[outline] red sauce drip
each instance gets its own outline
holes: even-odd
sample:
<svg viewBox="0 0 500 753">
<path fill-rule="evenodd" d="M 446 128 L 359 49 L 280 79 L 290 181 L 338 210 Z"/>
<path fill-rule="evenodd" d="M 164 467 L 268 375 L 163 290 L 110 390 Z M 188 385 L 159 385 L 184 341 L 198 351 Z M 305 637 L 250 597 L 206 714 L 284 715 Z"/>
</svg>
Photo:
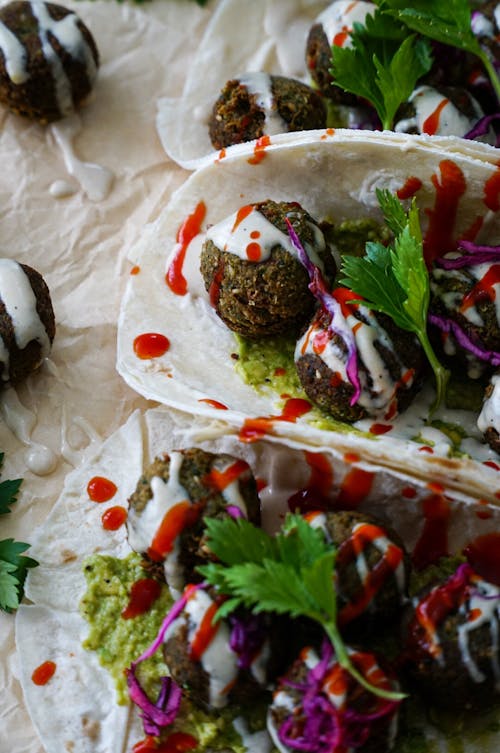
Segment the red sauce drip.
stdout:
<svg viewBox="0 0 500 753">
<path fill-rule="evenodd" d="M 183 501 L 174 505 L 166 512 L 149 548 L 147 552 L 151 559 L 157 561 L 161 561 L 172 551 L 176 538 L 181 534 L 184 529 L 192 526 L 197 520 L 203 508 L 201 503 L 191 503 L 187 501 Z"/>
<path fill-rule="evenodd" d="M 408 499 L 412 499 L 416 497 L 417 493 L 416 489 L 413 487 L 405 487 L 401 492 L 402 496 Z"/>
<path fill-rule="evenodd" d="M 363 301 L 362 297 L 354 293 L 349 288 L 336 288 L 332 293 L 332 295 L 336 301 L 340 304 L 342 314 L 346 319 L 351 315 L 358 305 L 354 304 L 348 302 L 355 300 Z"/>
<path fill-rule="evenodd" d="M 443 99 L 439 104 L 434 111 L 423 123 L 422 128 L 422 132 L 429 135 L 435 135 L 439 127 L 440 115 L 445 106 L 449 103 L 449 99 Z"/>
<path fill-rule="evenodd" d="M 466 182 L 462 170 L 451 160 L 442 160 L 439 165 L 440 171 L 440 179 L 437 172 L 431 176 L 431 180 L 436 190 L 434 208 L 425 210 L 429 220 L 429 224 L 424 240 L 424 254 L 427 265 L 431 265 L 434 260 L 450 251 L 455 250 L 456 245 L 453 236 L 459 202 L 466 189 Z"/>
<path fill-rule="evenodd" d="M 231 234 L 235 232 L 238 227 L 256 208 L 251 204 L 241 206 L 236 213 L 235 220 L 231 230 Z"/>
<path fill-rule="evenodd" d="M 499 471 L 500 470 L 500 466 L 493 461 L 484 461 L 483 464 L 494 469 L 495 470 Z"/>
<path fill-rule="evenodd" d="M 360 458 L 358 454 L 353 452 L 348 452 L 344 454 L 344 461 L 347 463 L 354 463 L 359 462 Z"/>
<path fill-rule="evenodd" d="M 496 211 L 500 210 L 500 160 L 497 164 L 498 168 L 494 174 L 486 181 L 484 188 L 484 202 L 488 209 L 496 212 Z"/>
<path fill-rule="evenodd" d="M 345 26 L 342 31 L 335 34 L 332 41 L 332 45 L 342 47 L 346 41 L 349 36 L 349 31 Z"/>
<path fill-rule="evenodd" d="M 213 308 L 217 308 L 219 300 L 220 294 L 220 287 L 223 279 L 224 271 L 224 262 L 222 259 L 216 270 L 210 283 L 208 292 L 210 304 Z"/>
<path fill-rule="evenodd" d="M 262 161 L 266 155 L 265 151 L 271 143 L 271 139 L 267 134 L 257 139 L 254 149 L 254 155 L 247 160 L 249 164 L 256 165 Z"/>
<path fill-rule="evenodd" d="M 134 276 L 135 275 L 139 274 L 140 270 L 140 267 L 136 265 L 135 265 L 131 268 L 130 273 L 130 275 Z"/>
<path fill-rule="evenodd" d="M 406 181 L 402 187 L 396 191 L 396 193 L 399 199 L 402 200 L 410 198 L 414 196 L 422 186 L 422 182 L 418 177 L 410 176 Z"/>
<path fill-rule="evenodd" d="M 276 367 L 274 371 L 274 376 L 284 376 L 286 373 L 286 369 L 283 367 Z"/>
<path fill-rule="evenodd" d="M 187 292 L 187 282 L 183 274 L 183 266 L 188 246 L 191 242 L 201 231 L 201 225 L 206 213 L 206 206 L 202 200 L 197 205 L 193 213 L 189 215 L 180 227 L 177 233 L 176 240 L 177 245 L 175 249 L 173 258 L 165 276 L 166 283 L 174 294 L 184 296 Z"/>
<path fill-rule="evenodd" d="M 312 408 L 311 403 L 304 399 L 300 398 L 289 398 L 285 403 L 282 413 L 278 418 L 285 421 L 294 422 L 303 415 L 311 411 Z"/>
<path fill-rule="evenodd" d="M 104 477 L 96 476 L 87 483 L 87 493 L 91 501 L 101 503 L 108 501 L 117 493 L 117 486 L 110 480 Z"/>
<path fill-rule="evenodd" d="M 443 494 L 445 488 L 442 483 L 436 482 L 430 482 L 426 485 L 429 490 L 435 494 Z"/>
<path fill-rule="evenodd" d="M 137 357 L 144 360 L 162 356 L 170 348 L 170 343 L 167 337 L 159 333 L 143 333 L 135 338 L 133 344 L 134 351 Z"/>
<path fill-rule="evenodd" d="M 483 578 L 487 581 L 500 586 L 500 533 L 494 532 L 477 537 L 464 548 L 463 552 L 472 568 Z"/>
<path fill-rule="evenodd" d="M 192 750 L 198 746 L 198 740 L 190 734 L 181 731 L 170 734 L 167 738 L 162 741 L 156 740 L 156 738 L 148 736 L 143 740 L 135 744 L 132 750 L 135 753 L 183 753 L 186 751 Z"/>
<path fill-rule="evenodd" d="M 380 559 L 369 571 L 358 593 L 339 612 L 339 625 L 343 626 L 359 616 L 364 612 L 388 579 L 394 574 L 403 559 L 403 550 L 394 544 L 390 543 Z M 337 557 L 337 564 L 342 567 L 357 559 L 377 538 L 386 537 L 385 531 L 377 526 L 370 524 L 365 524 L 356 528 L 348 539 L 342 543 L 338 550 Z"/>
<path fill-rule="evenodd" d="M 375 423 L 370 426 L 369 432 L 375 435 L 382 435 L 392 430 L 393 426 L 389 424 L 389 425 L 385 424 Z"/>
<path fill-rule="evenodd" d="M 238 436 L 240 441 L 249 443 L 261 439 L 268 434 L 272 434 L 274 422 L 279 421 L 286 421 L 294 423 L 297 419 L 311 410 L 312 406 L 307 400 L 300 398 L 289 398 L 286 401 L 281 414 L 277 416 L 250 418 L 245 420 L 241 428 Z"/>
<path fill-rule="evenodd" d="M 227 410 L 227 406 L 217 400 L 206 398 L 202 399 L 199 399 L 198 402 L 205 403 L 209 405 L 214 408 L 222 410 Z"/>
<path fill-rule="evenodd" d="M 218 160 L 215 161 L 218 161 L 223 160 L 226 156 L 227 153 L 225 148 L 224 148 L 220 150 L 218 156 Z"/>
<path fill-rule="evenodd" d="M 101 517 L 103 527 L 105 530 L 114 531 L 119 529 L 124 524 L 127 519 L 127 510 L 121 506 L 113 506 L 106 510 Z"/>
<path fill-rule="evenodd" d="M 256 481 L 257 492 L 260 493 L 268 484 L 267 480 L 261 478 L 257 478 Z"/>
<path fill-rule="evenodd" d="M 212 469 L 208 475 L 202 480 L 208 485 L 221 492 L 225 489 L 232 483 L 249 470 L 248 464 L 244 460 L 238 459 L 223 471 Z"/>
<path fill-rule="evenodd" d="M 131 619 L 148 612 L 153 604 L 159 597 L 161 593 L 161 584 L 157 581 L 151 578 L 143 578 L 133 583 L 132 585 L 128 604 L 121 614 L 122 619 Z"/>
<path fill-rule="evenodd" d="M 433 448 L 425 445 L 418 448 L 419 453 L 420 452 L 424 452 L 429 454 L 433 454 L 434 452 Z"/>
<path fill-rule="evenodd" d="M 191 643 L 189 658 L 193 661 L 200 661 L 203 654 L 214 638 L 219 629 L 221 622 L 213 622 L 213 618 L 218 608 L 219 607 L 214 601 L 208 608 L 203 617 L 199 627 L 195 634 Z"/>
<path fill-rule="evenodd" d="M 57 666 L 55 662 L 49 660 L 44 662 L 34 670 L 31 677 L 32 681 L 35 685 L 42 686 L 46 685 L 55 673 Z"/>
<path fill-rule="evenodd" d="M 336 506 L 341 509 L 356 509 L 360 504 L 370 493 L 375 475 L 374 473 L 358 468 L 352 468 L 346 475 L 342 483 L 338 498 L 337 497 Z"/>
<path fill-rule="evenodd" d="M 246 254 L 249 261 L 255 262 L 259 262 L 261 258 L 262 254 L 262 248 L 260 244 L 254 241 L 248 244 L 246 248 Z"/>
<path fill-rule="evenodd" d="M 333 483 L 333 469 L 327 458 L 322 453 L 313 453 L 309 451 L 304 451 L 304 455 L 307 463 L 310 469 L 310 477 L 307 485 L 289 497 L 288 502 L 288 507 L 291 512 L 296 512 L 297 510 L 302 514 L 315 510 L 326 510 L 330 508 L 329 494 Z"/>
<path fill-rule="evenodd" d="M 422 505 L 424 517 L 424 526 L 421 534 L 415 546 L 412 556 L 413 565 L 419 570 L 437 562 L 442 557 L 448 555 L 448 528 L 450 516 L 450 509 L 448 501 L 441 494 L 433 494 L 423 500 Z"/>
<path fill-rule="evenodd" d="M 494 286 L 500 282 L 500 264 L 493 264 L 488 270 L 481 280 L 479 280 L 464 298 L 460 307 L 461 313 L 476 305 L 476 303 L 483 301 L 494 301 L 496 297 L 496 293 Z"/>
</svg>

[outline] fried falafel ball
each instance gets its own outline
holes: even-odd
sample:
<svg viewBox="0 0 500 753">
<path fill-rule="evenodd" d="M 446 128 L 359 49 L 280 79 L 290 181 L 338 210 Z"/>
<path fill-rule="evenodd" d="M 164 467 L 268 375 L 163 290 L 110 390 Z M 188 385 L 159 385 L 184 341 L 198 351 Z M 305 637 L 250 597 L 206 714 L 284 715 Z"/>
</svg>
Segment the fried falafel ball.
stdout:
<svg viewBox="0 0 500 753">
<path fill-rule="evenodd" d="M 276 202 L 269 200 L 242 207 L 234 214 L 209 229 L 201 252 L 200 269 L 211 304 L 218 315 L 232 331 L 252 339 L 300 330 L 312 315 L 315 307 L 315 299 L 309 288 L 309 274 L 299 259 L 288 233 L 287 219 L 291 224 L 312 262 L 328 277 L 333 276 L 335 263 L 319 224 L 297 202 Z"/>
<path fill-rule="evenodd" d="M 497 371 L 491 378 L 486 388 L 482 407 L 477 422 L 478 429 L 483 434 L 486 441 L 495 452 L 500 455 L 500 373 Z"/>
<path fill-rule="evenodd" d="M 52 122 L 68 115 L 84 101 L 93 87 L 99 62 L 98 51 L 92 34 L 78 16 L 67 8 L 53 3 L 17 1 L 2 6 L 0 13 L 0 101 L 13 112 L 44 124 Z"/>
<path fill-rule="evenodd" d="M 247 705 L 254 702 L 256 693 L 261 693 L 283 668 L 276 658 L 281 657 L 284 642 L 282 630 L 274 631 L 271 617 L 263 614 L 253 615 L 247 612 L 239 612 L 217 621 L 212 620 L 221 602 L 213 590 L 195 589 L 189 584 L 184 593 L 185 605 L 177 619 L 169 626 L 164 638 L 163 648 L 164 660 L 172 678 L 195 704 L 208 710 L 217 710 L 233 703 Z"/>
<path fill-rule="evenodd" d="M 338 601 L 338 623 L 341 628 L 355 623 L 370 627 L 392 620 L 400 614 L 406 599 L 409 570 L 409 559 L 399 536 L 370 515 L 356 511 L 339 511 L 331 512 L 320 511 L 307 513 L 305 518 L 311 526 L 322 531 L 326 539 L 337 550 L 335 571 L 336 575 L 335 587 Z"/>
<path fill-rule="evenodd" d="M 260 525 L 260 503 L 255 480 L 249 466 L 245 461 L 226 454 L 215 454 L 196 448 L 172 451 L 162 457 L 157 457 L 145 471 L 129 500 L 129 512 L 127 522 L 128 539 L 132 548 L 163 568 L 165 579 L 174 596 L 178 596 L 185 584 L 199 582 L 202 578 L 196 571 L 196 567 L 213 559 L 206 547 L 204 518 L 225 516 L 244 517 L 256 525 Z"/>
<path fill-rule="evenodd" d="M 372 311 L 362 304 L 362 300 L 347 288 L 336 288 L 318 310 L 309 327 L 297 342 L 295 353 L 295 363 L 300 381 L 309 399 L 324 411 L 341 421 L 354 422 L 371 416 L 390 420 L 407 407 L 420 387 L 425 364 L 423 351 L 413 335 L 398 328 L 389 317 Z M 357 298 L 360 303 L 350 303 Z"/>
<path fill-rule="evenodd" d="M 351 46 L 350 35 L 354 23 L 364 24 L 367 15 L 375 13 L 376 7 L 372 2 L 344 0 L 336 0 L 321 12 L 310 29 L 306 44 L 306 64 L 312 79 L 319 90 L 322 94 L 338 104 L 354 105 L 360 102 L 356 96 L 333 85 L 333 77 L 331 73 L 332 63 L 332 46 L 347 47 Z"/>
<path fill-rule="evenodd" d="M 236 144 L 260 138 L 265 135 L 274 135 L 280 133 L 317 129 L 326 127 L 326 111 L 322 98 L 310 87 L 297 80 L 281 76 L 272 75 L 262 72 L 248 72 L 244 76 L 227 81 L 213 107 L 209 122 L 209 135 L 214 149 L 221 149 Z"/>
<path fill-rule="evenodd" d="M 500 659 L 500 646 L 496 637 L 500 629 L 500 587 L 485 581 L 467 563 L 459 566 L 455 573 L 415 600 L 405 626 L 403 635 L 405 666 L 411 678 L 417 687 L 433 705 L 456 711 L 460 709 L 484 709 L 490 706 L 498 696 L 499 686 L 498 667 Z"/>
<path fill-rule="evenodd" d="M 288 672 L 277 685 L 268 714 L 267 725 L 269 733 L 275 745 L 281 753 L 291 753 L 296 750 L 327 750 L 332 753 L 355 750 L 364 753 L 387 753 L 393 746 L 397 732 L 399 702 L 385 699 L 366 690 L 337 662 L 330 644 L 324 642 L 321 653 L 310 647 L 304 648 Z M 399 684 L 394 674 L 381 667 L 380 662 L 374 654 L 346 646 L 347 652 L 353 665 L 366 680 L 381 690 L 398 691 Z"/>
<path fill-rule="evenodd" d="M 55 334 L 55 318 L 49 290 L 41 274 L 31 267 L 9 259 L 0 259 L 0 386 L 4 387 L 17 384 L 38 368 L 49 353 Z"/>
</svg>

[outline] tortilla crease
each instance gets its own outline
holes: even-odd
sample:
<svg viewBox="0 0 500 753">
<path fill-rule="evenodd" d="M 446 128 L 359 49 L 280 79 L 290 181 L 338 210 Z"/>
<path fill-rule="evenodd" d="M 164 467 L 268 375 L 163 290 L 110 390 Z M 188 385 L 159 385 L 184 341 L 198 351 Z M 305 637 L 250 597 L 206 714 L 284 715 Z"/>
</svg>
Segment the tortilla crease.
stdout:
<svg viewBox="0 0 500 753">
<path fill-rule="evenodd" d="M 311 451 L 297 443 L 284 445 L 273 436 L 254 443 L 242 443 L 219 421 L 198 418 L 159 406 L 143 414 L 138 411 L 78 468 L 68 475 L 61 495 L 47 520 L 36 533 L 30 553 L 41 565 L 29 573 L 25 592 L 31 603 L 21 605 L 16 617 L 16 637 L 23 690 L 30 715 L 47 753 L 128 753 L 144 736 L 136 709 L 117 704 L 115 689 L 107 671 L 99 664 L 95 654 L 81 647 L 89 627 L 79 612 L 79 602 L 86 588 L 82 565 L 85 558 L 95 553 L 123 558 L 130 552 L 124 527 L 108 532 L 102 527 L 101 516 L 110 505 L 125 504 L 144 468 L 153 458 L 171 450 L 197 446 L 208 451 L 228 453 L 245 459 L 262 485 L 263 526 L 270 532 L 278 527 L 292 494 L 309 486 L 319 452 L 332 480 L 331 501 L 346 493 L 354 471 L 365 473 L 365 492 L 354 500 L 359 509 L 374 514 L 398 532 L 411 552 L 426 526 L 422 510 L 425 500 L 435 493 L 427 484 L 411 481 L 402 474 L 391 473 L 363 464 L 347 464 L 326 446 Z M 500 528 L 500 508 L 481 505 L 481 516 L 473 499 L 449 497 L 449 552 L 458 552 L 472 539 Z M 496 710 L 490 715 L 479 715 L 477 723 L 467 718 L 466 728 L 457 730 L 463 753 L 494 753 L 500 745 Z M 417 709 L 411 727 L 427 740 L 420 751 L 454 751 L 458 739 L 427 724 L 425 714 Z M 115 482 L 118 491 L 112 500 L 96 505 L 86 492 L 88 482 L 97 475 Z M 37 687 L 30 678 L 35 668 L 48 659 L 56 663 L 56 672 L 47 685 Z M 406 750 L 404 737 L 395 750 Z"/>
<path fill-rule="evenodd" d="M 148 225 L 130 255 L 135 274 L 130 276 L 119 317 L 117 369 L 130 386 L 145 397 L 191 413 L 223 419 L 236 434 L 246 427 L 250 417 L 271 417 L 265 429 L 283 441 L 296 440 L 314 446 L 328 445 L 340 454 L 358 453 L 366 462 L 403 472 L 425 480 L 432 478 L 451 491 L 498 503 L 500 496 L 500 474 L 484 462 L 498 460 L 498 456 L 484 443 L 476 427 L 476 416 L 467 411 L 440 410 L 434 418 L 467 427 L 472 424 L 473 447 L 466 450 L 472 457 L 456 456 L 446 447 L 447 456 L 420 450 L 423 444 L 407 437 L 418 437 L 425 426 L 434 392 L 431 384 L 418 395 L 411 410 L 412 434 L 404 430 L 404 413 L 390 432 L 380 437 L 339 423 L 325 431 L 309 413 L 294 421 L 273 420 L 283 409 L 283 400 L 270 388 L 254 389 L 237 373 L 233 354 L 237 349 L 233 333 L 218 319 L 211 307 L 199 271 L 199 254 L 207 228 L 249 203 L 269 199 L 277 201 L 298 201 L 315 219 L 340 221 L 368 217 L 381 218 L 374 189 L 383 187 L 395 193 L 410 179 L 422 183 L 416 195 L 424 228 L 429 222 L 448 223 L 449 237 L 457 239 L 481 217 L 481 238 L 490 243 L 500 242 L 500 218 L 498 192 L 492 199 L 485 186 L 498 186 L 499 167 L 494 160 L 474 160 L 458 151 L 444 152 L 428 146 L 420 138 L 386 133 L 369 139 L 362 135 L 326 131 L 299 135 L 282 135 L 272 139 L 261 160 L 254 160 L 253 144 L 235 147 L 224 159 L 216 160 L 195 172 L 172 197 L 153 225 Z M 182 296 L 166 285 L 165 272 L 181 248 L 176 241 L 180 229 L 199 206 L 206 211 L 198 232 L 188 246 L 182 269 L 188 291 Z M 134 351 L 134 340 L 143 333 L 160 333 L 168 338 L 170 346 L 163 356 L 141 360 Z M 457 175 L 465 190 L 445 219 L 440 216 L 443 195 L 454 190 L 453 181 Z"/>
<path fill-rule="evenodd" d="M 297 79 L 310 84 L 310 76 L 305 63 L 305 50 L 308 31 L 319 13 L 329 5 L 328 0 L 261 0 L 252 4 L 245 0 L 223 0 L 214 10 L 201 41 L 193 55 L 180 97 L 162 97 L 158 100 L 156 126 L 161 143 L 168 156 L 184 168 L 193 170 L 213 159 L 213 148 L 208 133 L 208 123 L 213 106 L 226 82 L 249 71 L 260 71 Z M 461 138 L 424 135 L 418 138 L 431 147 L 434 142 L 436 149 L 453 149 L 469 156 L 488 159 L 488 153 L 496 154 L 493 146 Z M 374 135 L 372 131 L 356 131 L 364 138 Z"/>
</svg>

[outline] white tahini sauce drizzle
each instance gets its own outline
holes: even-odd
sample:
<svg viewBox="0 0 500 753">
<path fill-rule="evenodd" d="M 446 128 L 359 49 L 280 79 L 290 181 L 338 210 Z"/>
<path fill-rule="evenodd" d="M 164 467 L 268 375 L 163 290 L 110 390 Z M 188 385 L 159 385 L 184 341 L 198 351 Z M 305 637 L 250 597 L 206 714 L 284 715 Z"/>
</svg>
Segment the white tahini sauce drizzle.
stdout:
<svg viewBox="0 0 500 753">
<path fill-rule="evenodd" d="M 69 117 L 50 125 L 50 130 L 62 152 L 67 170 L 79 183 L 86 194 L 91 201 L 100 201 L 108 195 L 111 188 L 114 177 L 113 173 L 107 168 L 98 164 L 81 161 L 76 155 L 73 146 L 73 140 L 81 129 L 81 119 L 74 113 Z"/>
<path fill-rule="evenodd" d="M 29 78 L 29 74 L 26 66 L 27 62 L 27 54 L 25 48 L 17 37 L 4 23 L 0 22 L 0 49 L 4 56 L 6 72 L 13 83 L 17 85 L 25 83 Z"/>
<path fill-rule="evenodd" d="M 22 350 L 33 340 L 39 343 L 41 349 L 40 362 L 49 354 L 51 345 L 50 340 L 44 325 L 39 316 L 36 306 L 37 302 L 28 277 L 20 264 L 10 259 L 0 259 L 0 297 L 12 322 L 17 347 Z M 3 341 L 0 350 L 0 355 L 4 368 L 2 375 L 3 381 L 8 381 L 10 357 Z"/>
<path fill-rule="evenodd" d="M 8 388 L 1 393 L 0 400 L 0 411 L 6 424 L 20 441 L 29 447 L 24 458 L 29 470 L 36 475 L 43 476 L 50 474 L 57 467 L 58 459 L 54 452 L 47 447 L 32 440 L 31 436 L 36 424 L 36 417 L 34 413 L 22 405 L 16 392 L 13 388 Z"/>
<path fill-rule="evenodd" d="M 499 587 L 482 580 L 477 580 L 473 586 L 474 590 L 469 598 L 460 608 L 460 612 L 465 613 L 468 617 L 467 621 L 458 626 L 458 643 L 463 663 L 473 681 L 477 683 L 483 682 L 487 679 L 484 673 L 479 668 L 470 651 L 469 644 L 469 636 L 475 630 L 479 629 L 485 624 L 489 625 L 489 633 L 491 640 L 490 663 L 497 690 L 500 690 L 499 643 L 499 617 L 500 591 Z"/>
<path fill-rule="evenodd" d="M 273 135 L 287 131 L 288 127 L 286 122 L 279 113 L 275 99 L 272 92 L 272 85 L 270 73 L 262 72 L 250 72 L 241 76 L 239 80 L 241 85 L 245 86 L 249 94 L 255 97 L 255 101 L 257 105 L 264 113 L 265 117 L 263 129 L 264 133 L 269 135 Z"/>
<path fill-rule="evenodd" d="M 246 261 L 266 261 L 270 257 L 272 249 L 279 245 L 294 257 L 298 259 L 298 254 L 288 234 L 281 231 L 260 212 L 256 207 L 252 207 L 251 211 L 246 215 L 240 211 L 233 214 L 208 229 L 206 236 L 207 240 L 211 240 L 218 249 L 231 253 Z M 317 250 L 322 251 L 326 245 L 323 233 L 318 226 L 308 223 L 315 235 L 314 246 L 306 243 L 304 247 L 311 261 L 323 271 L 324 266 Z"/>
<path fill-rule="evenodd" d="M 471 97 L 471 102 L 477 116 L 471 119 L 459 110 L 446 96 L 429 86 L 418 86 L 410 96 L 408 102 L 412 104 L 415 109 L 415 113 L 413 117 L 401 120 L 395 124 L 394 131 L 399 132 L 408 132 L 413 129 L 420 133 L 428 132 L 426 122 L 435 112 L 437 117 L 436 123 L 431 135 L 450 135 L 463 136 L 470 131 L 483 114 L 477 102 Z M 444 102 L 443 109 L 439 109 Z"/>
<path fill-rule="evenodd" d="M 484 400 L 482 408 L 478 418 L 477 425 L 479 430 L 484 434 L 488 428 L 492 428 L 500 434 L 500 374 L 496 374 L 491 378 L 492 391 L 489 397 Z"/>
<path fill-rule="evenodd" d="M 337 38 L 336 46 L 347 47 L 351 47 L 351 41 L 348 34 L 353 31 L 353 24 L 356 22 L 364 24 L 366 17 L 369 13 L 374 14 L 374 7 L 372 3 L 361 0 L 356 1 L 348 0 L 338 0 L 330 5 L 317 16 L 316 22 L 321 24 L 329 42 L 333 45 L 337 35 L 342 35 L 341 39 Z M 347 36 L 342 36 L 347 31 Z"/>
<path fill-rule="evenodd" d="M 249 731 L 246 721 L 243 717 L 237 717 L 233 722 L 233 726 L 236 731 L 241 737 L 246 753 L 271 753 L 273 745 L 268 733 L 266 730 L 261 730 L 253 733 Z"/>
</svg>

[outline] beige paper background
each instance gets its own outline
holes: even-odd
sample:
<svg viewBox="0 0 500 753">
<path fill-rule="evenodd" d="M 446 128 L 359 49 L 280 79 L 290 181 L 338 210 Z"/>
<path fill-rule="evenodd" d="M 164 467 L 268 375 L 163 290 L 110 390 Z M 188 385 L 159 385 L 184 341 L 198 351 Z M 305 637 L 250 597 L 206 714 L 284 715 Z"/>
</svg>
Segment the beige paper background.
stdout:
<svg viewBox="0 0 500 753">
<path fill-rule="evenodd" d="M 0 537 L 29 541 L 33 531 L 44 519 L 60 492 L 66 473 L 84 460 L 86 448 L 114 432 L 136 407 L 150 406 L 125 386 L 115 369 L 116 322 L 121 295 L 130 269 L 125 253 L 144 225 L 188 175 L 167 158 L 156 133 L 155 120 L 158 96 L 180 96 L 184 76 L 214 4 L 202 9 L 192 0 L 152 0 L 141 5 L 105 0 L 74 2 L 64 0 L 64 6 L 74 8 L 94 34 L 102 59 L 96 88 L 88 104 L 80 111 L 81 129 L 73 144 L 79 159 L 108 167 L 116 176 L 108 197 L 92 203 L 67 172 L 62 154 L 51 129 L 38 126 L 0 109 L 0 255 L 34 266 L 42 273 L 51 291 L 58 328 L 50 360 L 17 391 L 22 405 L 37 415 L 32 440 L 50 447 L 59 459 L 54 473 L 39 478 L 27 470 L 25 456 L 28 449 L 6 425 L 0 412 L 0 451 L 6 452 L 2 478 L 24 477 L 21 494 L 12 514 L 0 518 Z M 14 617 L 0 613 L 0 753 L 43 753 L 22 702 L 14 640 Z M 56 200 L 48 190 L 55 180 L 71 181 L 78 189 L 73 196 Z"/>
</svg>

